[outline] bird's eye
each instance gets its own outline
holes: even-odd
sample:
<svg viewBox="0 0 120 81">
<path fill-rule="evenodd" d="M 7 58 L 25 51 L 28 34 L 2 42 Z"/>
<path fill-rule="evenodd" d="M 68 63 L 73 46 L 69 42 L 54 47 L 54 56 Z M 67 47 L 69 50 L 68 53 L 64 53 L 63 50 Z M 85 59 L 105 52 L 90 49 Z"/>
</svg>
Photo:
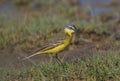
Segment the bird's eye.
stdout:
<svg viewBox="0 0 120 81">
<path fill-rule="evenodd" d="M 74 31 L 76 30 L 75 26 L 69 26 L 69 30 L 70 29 Z"/>
</svg>

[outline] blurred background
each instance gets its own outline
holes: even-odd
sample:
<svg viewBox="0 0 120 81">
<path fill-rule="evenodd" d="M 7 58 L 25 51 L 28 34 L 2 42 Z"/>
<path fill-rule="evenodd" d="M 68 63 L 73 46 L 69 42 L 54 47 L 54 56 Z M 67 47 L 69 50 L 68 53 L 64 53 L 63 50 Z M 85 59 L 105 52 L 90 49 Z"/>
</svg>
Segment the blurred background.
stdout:
<svg viewBox="0 0 120 81">
<path fill-rule="evenodd" d="M 31 16 L 35 17 L 40 16 L 46 16 L 44 15 L 51 16 L 64 16 L 68 18 L 70 18 L 77 19 L 75 18 L 81 19 L 90 20 L 90 17 L 105 16 L 105 18 L 107 14 L 107 17 L 113 14 L 118 16 L 119 14 L 119 6 L 120 0 L 102 0 L 98 1 L 94 0 L 63 0 L 32 0 L 8 0 L 10 1 L 5 0 L 1 0 L 0 3 L 0 18 L 3 19 L 7 19 L 5 20 L 11 19 L 15 19 L 19 22 L 20 22 L 26 18 L 26 16 Z"/>
</svg>

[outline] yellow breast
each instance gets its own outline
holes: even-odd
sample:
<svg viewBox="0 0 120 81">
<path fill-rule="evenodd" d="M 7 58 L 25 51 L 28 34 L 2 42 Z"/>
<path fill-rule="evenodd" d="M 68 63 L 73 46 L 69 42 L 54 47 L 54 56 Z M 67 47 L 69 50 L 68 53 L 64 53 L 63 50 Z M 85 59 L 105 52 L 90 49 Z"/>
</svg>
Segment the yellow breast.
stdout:
<svg viewBox="0 0 120 81">
<path fill-rule="evenodd" d="M 68 46 L 69 45 L 62 44 L 58 46 L 49 50 L 44 51 L 44 53 L 55 54 L 59 53 L 60 52 L 65 50 Z"/>
</svg>

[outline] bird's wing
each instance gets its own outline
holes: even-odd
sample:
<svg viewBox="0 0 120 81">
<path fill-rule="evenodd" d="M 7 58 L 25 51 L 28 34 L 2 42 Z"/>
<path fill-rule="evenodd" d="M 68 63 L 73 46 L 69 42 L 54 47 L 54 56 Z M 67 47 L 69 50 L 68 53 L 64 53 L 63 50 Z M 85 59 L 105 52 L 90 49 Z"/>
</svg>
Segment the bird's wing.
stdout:
<svg viewBox="0 0 120 81">
<path fill-rule="evenodd" d="M 24 58 L 23 60 L 29 59 L 30 58 L 34 56 L 39 54 L 43 54 L 44 52 L 43 51 L 51 49 L 59 45 L 63 44 L 63 41 L 58 41 L 57 43 L 49 44 L 48 44 L 44 46 L 39 50 L 37 51 L 33 54 L 29 56 Z"/>
<path fill-rule="evenodd" d="M 63 40 L 61 41 L 57 41 L 56 43 L 52 43 L 51 45 L 51 43 L 46 45 L 42 47 L 39 51 L 43 51 L 51 49 L 60 45 L 63 44 Z"/>
</svg>

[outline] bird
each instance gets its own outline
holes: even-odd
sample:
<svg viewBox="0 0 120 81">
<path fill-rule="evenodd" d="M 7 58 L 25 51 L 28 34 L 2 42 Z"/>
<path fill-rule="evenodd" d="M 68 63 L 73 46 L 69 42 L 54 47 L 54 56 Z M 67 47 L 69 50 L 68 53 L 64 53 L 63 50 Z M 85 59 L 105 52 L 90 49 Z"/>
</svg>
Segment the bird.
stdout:
<svg viewBox="0 0 120 81">
<path fill-rule="evenodd" d="M 43 49 L 29 56 L 24 58 L 23 60 L 28 59 L 36 55 L 43 54 L 48 54 L 53 55 L 61 64 L 61 61 L 58 57 L 58 53 L 62 52 L 63 51 L 67 49 L 65 48 L 68 48 L 72 41 L 74 35 L 76 31 L 76 26 L 73 24 L 69 24 L 64 27 L 64 32 L 66 36 L 65 39 L 61 42 L 55 43 L 49 46 L 47 45 L 43 47 Z"/>
</svg>

